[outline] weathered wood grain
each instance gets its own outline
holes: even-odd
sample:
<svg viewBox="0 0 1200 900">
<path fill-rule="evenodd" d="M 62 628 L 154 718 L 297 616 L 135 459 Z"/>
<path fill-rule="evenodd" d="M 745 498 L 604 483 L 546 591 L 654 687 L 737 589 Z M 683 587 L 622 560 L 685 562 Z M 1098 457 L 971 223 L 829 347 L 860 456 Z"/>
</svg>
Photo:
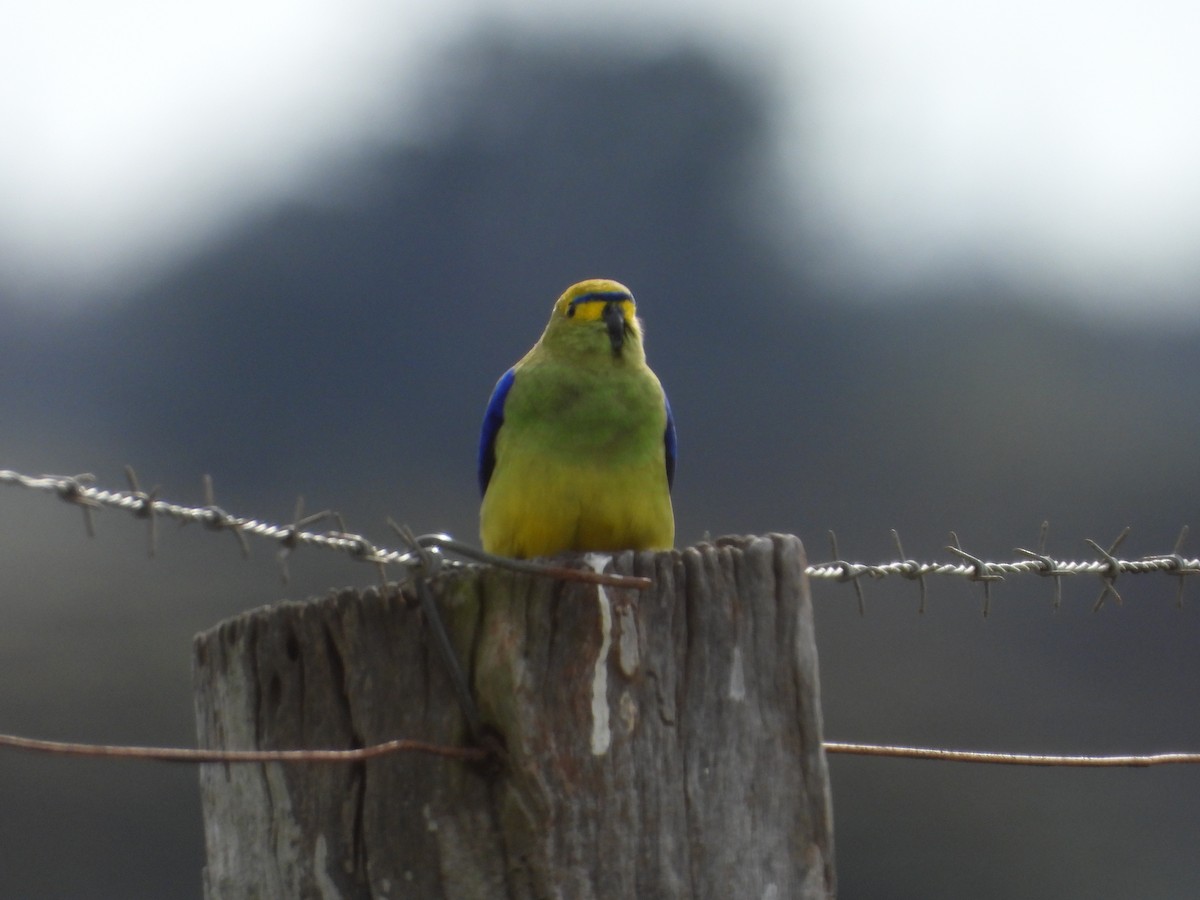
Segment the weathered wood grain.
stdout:
<svg viewBox="0 0 1200 900">
<path fill-rule="evenodd" d="M 616 555 L 612 570 L 652 577 L 655 587 L 643 592 L 570 583 L 486 568 L 445 573 L 433 582 L 484 719 L 507 748 L 502 766 L 473 766 L 418 754 L 398 754 L 357 764 L 205 765 L 200 776 L 208 853 L 206 896 L 210 898 L 731 898 L 826 898 L 834 896 L 831 803 L 822 739 L 816 652 L 803 548 L 794 536 L 733 538 L 680 551 Z M 196 704 L 201 746 L 226 748 L 349 748 L 405 737 L 457 745 L 465 732 L 449 681 L 432 653 L 416 603 L 367 589 L 304 603 L 283 603 L 244 614 L 196 638 Z"/>
</svg>

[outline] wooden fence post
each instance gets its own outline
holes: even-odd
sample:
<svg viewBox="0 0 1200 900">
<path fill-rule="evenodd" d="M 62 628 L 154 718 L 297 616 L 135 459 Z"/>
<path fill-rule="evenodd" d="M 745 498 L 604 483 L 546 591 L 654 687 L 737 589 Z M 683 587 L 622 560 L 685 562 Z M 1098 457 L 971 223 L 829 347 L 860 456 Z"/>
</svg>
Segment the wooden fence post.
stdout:
<svg viewBox="0 0 1200 900">
<path fill-rule="evenodd" d="M 680 551 L 616 554 L 612 571 L 652 577 L 653 588 L 640 592 L 479 567 L 440 573 L 432 584 L 482 714 L 507 749 L 502 766 L 477 766 L 415 753 L 399 753 L 358 763 L 205 764 L 200 771 L 208 860 L 205 877 L 206 898 L 721 898 L 832 898 L 835 892 L 830 791 L 824 754 L 812 612 L 803 548 L 795 536 L 730 538 Z M 402 737 L 459 745 L 465 728 L 451 687 L 412 599 L 348 590 L 318 601 L 279 603 L 229 620 L 195 639 L 195 686 L 200 745 L 228 749 L 354 748 Z"/>
</svg>

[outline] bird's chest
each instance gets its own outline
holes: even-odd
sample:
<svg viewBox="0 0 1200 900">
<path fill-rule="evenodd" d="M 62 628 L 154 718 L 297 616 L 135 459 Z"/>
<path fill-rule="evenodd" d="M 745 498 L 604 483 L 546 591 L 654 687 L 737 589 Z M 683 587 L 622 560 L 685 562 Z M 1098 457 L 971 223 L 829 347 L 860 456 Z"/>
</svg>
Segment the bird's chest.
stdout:
<svg viewBox="0 0 1200 900">
<path fill-rule="evenodd" d="M 665 424 L 665 412 L 655 384 L 628 377 L 606 377 L 586 372 L 549 380 L 541 388 L 517 399 L 513 415 L 545 448 L 573 454 L 598 452 L 610 456 L 618 456 L 657 432 L 660 436 Z"/>
</svg>

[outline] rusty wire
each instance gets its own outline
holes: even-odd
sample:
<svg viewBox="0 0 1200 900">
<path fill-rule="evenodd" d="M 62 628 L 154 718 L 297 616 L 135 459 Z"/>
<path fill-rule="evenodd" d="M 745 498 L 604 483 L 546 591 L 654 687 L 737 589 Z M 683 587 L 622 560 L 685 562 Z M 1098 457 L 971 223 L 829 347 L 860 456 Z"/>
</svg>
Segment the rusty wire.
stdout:
<svg viewBox="0 0 1200 900">
<path fill-rule="evenodd" d="M 419 753 L 456 761 L 476 763 L 485 761 L 496 751 L 490 747 L 441 745 L 419 740 L 397 739 L 357 748 L 327 749 L 242 750 L 110 745 L 54 741 L 0 734 L 0 748 L 50 755 L 196 764 L 209 763 L 234 764 L 243 763 L 354 763 L 394 754 Z M 1012 753 L 825 741 L 821 748 L 828 754 L 1001 765 L 1101 768 L 1200 764 L 1200 753 L 1185 752 L 1109 755 L 1060 755 Z"/>
</svg>

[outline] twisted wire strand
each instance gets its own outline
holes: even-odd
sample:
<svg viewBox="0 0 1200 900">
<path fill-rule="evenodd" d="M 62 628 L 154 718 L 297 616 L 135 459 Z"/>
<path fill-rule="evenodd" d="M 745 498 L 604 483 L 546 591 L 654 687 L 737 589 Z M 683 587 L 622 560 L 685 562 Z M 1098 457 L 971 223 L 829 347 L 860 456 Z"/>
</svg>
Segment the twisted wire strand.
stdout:
<svg viewBox="0 0 1200 900">
<path fill-rule="evenodd" d="M 462 560 L 449 558 L 443 554 L 543 575 L 624 586 L 648 587 L 648 580 L 625 576 L 607 575 L 494 556 L 439 532 L 404 539 L 409 545 L 404 550 L 377 546 L 363 536 L 341 528 L 317 531 L 305 526 L 327 517 L 341 519 L 332 511 L 302 517 L 298 506 L 296 522 L 286 525 L 227 513 L 213 502 L 211 479 L 205 478 L 206 505 L 192 506 L 157 498 L 157 489 L 148 493 L 139 488 L 133 469 L 126 469 L 132 488 L 120 491 L 93 486 L 91 474 L 28 476 L 12 470 L 0 470 L 0 483 L 52 494 L 83 509 L 89 534 L 93 533 L 92 510 L 111 507 L 151 521 L 151 549 L 154 553 L 154 521 L 159 516 L 185 523 L 199 523 L 211 529 L 232 531 L 244 545 L 246 535 L 274 541 L 287 551 L 299 546 L 309 546 L 343 553 L 353 559 L 383 567 L 398 566 L 416 570 L 429 567 L 431 550 L 438 565 L 461 566 Z M 954 545 L 947 547 L 961 561 L 942 562 L 905 559 L 870 564 L 839 559 L 808 565 L 806 572 L 813 579 L 853 582 L 861 597 L 860 580 L 896 577 L 920 581 L 924 592 L 924 578 L 952 576 L 982 582 L 986 591 L 990 582 L 1012 575 L 1037 575 L 1058 578 L 1080 575 L 1098 575 L 1105 583 L 1097 608 L 1110 593 L 1120 599 L 1112 583 L 1120 576 L 1158 573 L 1179 576 L 1182 591 L 1183 577 L 1200 574 L 1200 558 L 1182 556 L 1179 549 L 1188 530 L 1184 528 L 1173 552 L 1128 559 L 1112 555 L 1128 532 L 1127 528 L 1108 550 L 1089 540 L 1100 558 L 1079 560 L 1058 559 L 1042 552 L 1016 548 L 1024 558 L 1005 561 L 984 561 L 964 552 L 953 533 Z M 899 537 L 893 532 L 899 550 Z"/>
</svg>

